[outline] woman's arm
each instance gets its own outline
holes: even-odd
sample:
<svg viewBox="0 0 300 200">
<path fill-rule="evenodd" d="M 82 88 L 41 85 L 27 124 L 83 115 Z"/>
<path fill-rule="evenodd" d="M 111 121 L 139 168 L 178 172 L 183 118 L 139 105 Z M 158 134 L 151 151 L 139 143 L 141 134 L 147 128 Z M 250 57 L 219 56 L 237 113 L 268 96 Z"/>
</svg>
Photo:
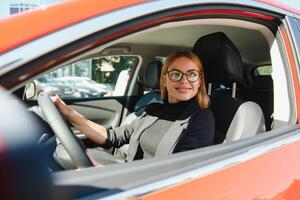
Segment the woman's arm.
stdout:
<svg viewBox="0 0 300 200">
<path fill-rule="evenodd" d="M 84 134 L 90 139 L 96 143 L 100 144 L 104 144 L 106 142 L 107 136 L 107 132 L 106 128 L 96 123 L 89 120 L 85 117 L 79 113 L 72 109 L 63 102 L 60 98 L 56 96 L 56 97 L 52 98 L 53 101 L 63 116 L 75 127 L 82 133 Z"/>
</svg>

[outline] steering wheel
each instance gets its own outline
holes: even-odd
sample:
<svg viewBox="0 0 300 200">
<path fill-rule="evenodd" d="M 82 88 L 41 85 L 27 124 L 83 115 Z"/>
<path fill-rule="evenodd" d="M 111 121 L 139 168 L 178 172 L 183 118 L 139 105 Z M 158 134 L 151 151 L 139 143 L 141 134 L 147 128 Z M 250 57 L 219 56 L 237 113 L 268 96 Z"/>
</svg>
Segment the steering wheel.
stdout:
<svg viewBox="0 0 300 200">
<path fill-rule="evenodd" d="M 38 99 L 38 103 L 42 111 L 44 116 L 57 137 L 59 139 L 73 161 L 77 168 L 84 168 L 88 167 L 93 166 L 92 162 L 91 161 L 87 155 L 83 147 L 75 137 L 72 131 L 68 126 L 58 110 L 54 104 L 49 96 L 45 95 L 46 96 L 39 96 Z"/>
</svg>

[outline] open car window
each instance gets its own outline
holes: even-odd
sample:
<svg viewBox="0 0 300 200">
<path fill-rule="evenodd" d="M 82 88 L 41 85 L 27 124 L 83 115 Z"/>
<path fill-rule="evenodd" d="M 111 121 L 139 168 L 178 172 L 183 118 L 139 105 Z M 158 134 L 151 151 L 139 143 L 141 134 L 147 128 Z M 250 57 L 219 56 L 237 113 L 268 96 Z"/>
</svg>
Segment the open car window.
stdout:
<svg viewBox="0 0 300 200">
<path fill-rule="evenodd" d="M 40 95 L 58 96 L 64 99 L 96 98 L 101 97 L 124 96 L 132 69 L 136 67 L 140 61 L 138 56 L 102 56 L 104 57 L 86 59 L 64 66 L 61 68 L 51 72 L 35 80 L 34 81 L 36 87 L 34 97 L 30 100 L 36 100 Z M 33 88 L 25 88 L 25 94 L 29 90 Z"/>
</svg>

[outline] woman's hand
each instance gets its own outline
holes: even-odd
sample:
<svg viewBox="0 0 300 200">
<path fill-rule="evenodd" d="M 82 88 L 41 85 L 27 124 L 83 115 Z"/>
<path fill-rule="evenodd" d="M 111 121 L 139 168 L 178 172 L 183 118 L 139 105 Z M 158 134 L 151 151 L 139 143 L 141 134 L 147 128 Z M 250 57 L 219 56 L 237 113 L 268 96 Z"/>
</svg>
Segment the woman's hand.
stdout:
<svg viewBox="0 0 300 200">
<path fill-rule="evenodd" d="M 67 105 L 57 96 L 51 98 L 53 102 L 56 106 L 62 115 L 74 126 L 82 133 L 95 142 L 99 144 L 104 144 L 107 138 L 107 132 L 106 128 L 89 120 L 85 117 L 71 108 Z"/>
<path fill-rule="evenodd" d="M 66 103 L 62 101 L 64 100 L 62 100 L 57 96 L 53 97 L 51 97 L 51 98 L 53 102 L 56 106 L 62 115 L 67 119 L 69 119 L 71 115 L 72 111 L 72 110 L 69 106 L 65 104 Z"/>
</svg>

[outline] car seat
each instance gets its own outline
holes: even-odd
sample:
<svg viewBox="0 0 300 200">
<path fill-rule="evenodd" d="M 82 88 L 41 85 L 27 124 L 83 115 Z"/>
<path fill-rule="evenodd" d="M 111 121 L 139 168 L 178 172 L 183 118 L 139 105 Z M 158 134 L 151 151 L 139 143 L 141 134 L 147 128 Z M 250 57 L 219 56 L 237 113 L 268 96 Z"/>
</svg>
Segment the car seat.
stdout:
<svg viewBox="0 0 300 200">
<path fill-rule="evenodd" d="M 164 103 L 161 99 L 159 90 L 160 88 L 160 76 L 162 67 L 162 63 L 159 61 L 152 61 L 145 69 L 144 73 L 143 74 L 143 84 L 144 90 L 146 89 L 150 91 L 148 92 L 141 97 L 137 102 L 134 108 L 134 112 L 130 114 L 123 120 L 122 124 L 129 124 L 135 119 L 139 116 L 141 116 L 145 109 L 148 104 L 153 103 Z"/>
<path fill-rule="evenodd" d="M 150 91 L 148 92 L 141 97 L 137 102 L 135 106 L 134 112 L 130 114 L 123 120 L 122 125 L 126 124 L 130 124 L 133 120 L 142 115 L 146 106 L 152 103 L 164 103 L 161 99 L 159 90 L 160 88 L 160 78 L 162 66 L 162 63 L 159 61 L 152 61 L 145 69 L 145 70 L 143 74 L 143 81 L 144 89 L 146 89 Z M 122 161 L 126 159 L 127 155 L 128 145 L 123 145 L 123 146 L 115 150 L 114 156 L 115 156 L 117 160 Z"/>
<path fill-rule="evenodd" d="M 240 95 L 243 99 L 253 101 L 259 104 L 261 107 L 263 111 L 265 119 L 266 129 L 266 131 L 271 130 L 272 126 L 273 118 L 274 95 L 273 88 L 273 80 L 271 75 L 256 75 L 252 72 L 252 81 L 250 87 L 249 87 Z"/>
<path fill-rule="evenodd" d="M 242 63 L 240 54 L 238 50 L 231 40 L 222 32 L 217 32 L 202 37 L 198 39 L 193 48 L 193 52 L 200 58 L 204 68 L 206 83 L 208 83 L 208 92 L 210 96 L 210 108 L 215 115 L 216 130 L 214 142 L 216 144 L 246 138 L 265 131 L 265 122 L 263 113 L 259 105 L 253 102 L 241 100 L 235 97 L 236 89 L 237 84 L 241 84 L 243 80 Z"/>
</svg>

